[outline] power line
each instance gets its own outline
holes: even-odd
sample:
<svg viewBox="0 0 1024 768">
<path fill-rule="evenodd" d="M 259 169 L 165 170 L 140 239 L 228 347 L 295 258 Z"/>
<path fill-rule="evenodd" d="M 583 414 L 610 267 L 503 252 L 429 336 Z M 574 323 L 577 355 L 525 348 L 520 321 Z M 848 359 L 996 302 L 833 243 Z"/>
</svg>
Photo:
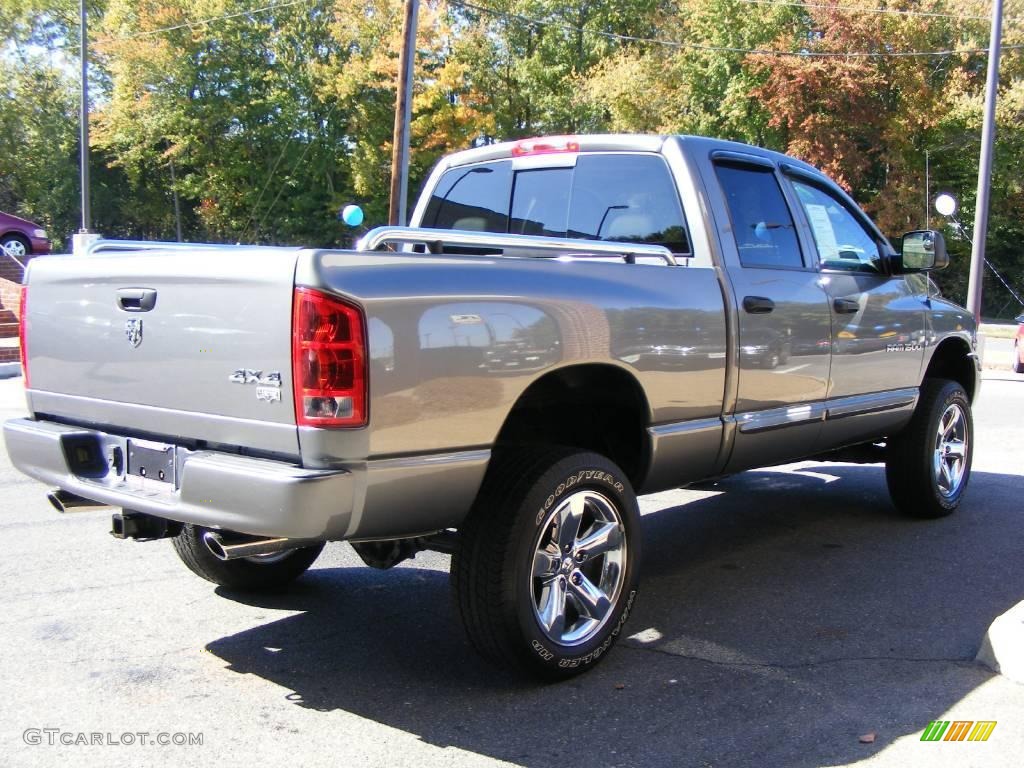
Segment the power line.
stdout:
<svg viewBox="0 0 1024 768">
<path fill-rule="evenodd" d="M 645 43 L 671 48 L 767 56 L 818 58 L 888 58 L 939 57 L 970 54 L 987 53 L 987 48 L 897 52 L 893 51 L 824 52 L 820 51 L 788 51 L 705 45 L 653 38 L 649 38 L 578 27 L 569 23 L 526 16 L 522 14 L 491 8 L 462 0 L 444 0 L 448 5 L 538 26 L 551 26 L 574 32 L 581 32 L 621 42 Z M 282 8 L 314 3 L 320 0 L 290 0 L 283 2 L 194 21 L 188 21 L 160 28 L 112 37 L 115 41 L 132 40 L 187 28 L 191 29 L 230 19 L 261 14 Z M 988 17 L 880 8 L 862 9 L 849 6 L 835 6 L 817 3 L 806 3 L 783 0 L 736 0 L 747 4 L 826 9 L 854 13 L 866 13 L 984 21 Z M 77 45 L 52 46 L 51 50 L 75 50 Z M 1021 49 L 1024 45 L 1003 45 L 1004 50 Z M 1020 22 L 1023 18 L 1007 18 L 1006 21 Z"/>
<path fill-rule="evenodd" d="M 205 26 L 220 21 L 249 16 L 253 16 L 288 7 L 310 4 L 321 0 L 288 0 L 288 1 L 246 10 L 232 12 L 219 16 L 193 21 L 186 21 L 174 25 L 122 35 L 115 35 L 106 39 L 116 41 L 123 41 L 147 37 L 187 28 L 192 29 Z M 64 44 L 66 45 L 51 46 L 48 50 L 77 50 L 80 46 L 76 44 Z"/>
<path fill-rule="evenodd" d="M 291 133 L 268 176 L 253 207 L 253 211 L 247 221 L 238 240 L 240 241 L 245 238 L 250 226 L 254 221 L 260 204 L 281 163 L 285 157 L 286 153 L 294 138 L 294 133 Z"/>
<path fill-rule="evenodd" d="M 991 262 L 988 258 L 983 256 L 984 263 L 999 280 L 1011 295 L 1024 308 L 1024 301 Z M 974 245 L 974 241 L 971 233 L 967 232 L 966 228 L 955 216 L 951 216 L 950 220 L 953 225 L 954 229 L 958 234 L 966 239 L 969 244 Z"/>
<path fill-rule="evenodd" d="M 308 4 L 318 0 L 289 0 L 291 1 L 268 5 L 255 9 L 239 11 L 192 22 L 188 21 L 175 25 L 151 30 L 147 30 L 127 35 L 114 37 L 117 40 L 128 40 L 186 28 L 192 28 L 204 26 L 213 22 L 246 16 L 253 16 L 281 8 L 304 4 Z"/>
<path fill-rule="evenodd" d="M 769 49 L 757 49 L 684 43 L 679 41 L 640 37 L 601 30 L 594 30 L 551 19 L 539 19 L 520 14 L 491 8 L 462 0 L 444 0 L 448 5 L 537 26 L 555 27 L 568 31 L 594 35 L 621 42 L 645 43 L 669 48 L 763 56 L 809 58 L 894 58 L 939 57 L 972 54 L 988 54 L 988 48 L 935 50 L 931 51 L 867 51 L 845 52 L 817 51 L 785 51 Z M 1002 46 L 1003 50 L 1022 49 L 1024 44 Z"/>
<path fill-rule="evenodd" d="M 298 168 L 302 163 L 310 149 L 316 141 L 322 137 L 322 130 L 316 129 L 310 139 L 306 144 L 302 152 L 286 178 L 282 183 L 280 188 L 257 225 L 254 231 L 254 237 L 258 237 L 260 230 L 272 211 Z M 321 122 L 327 125 L 341 101 L 336 100 Z M 245 232 L 249 231 L 247 223 Z"/>
<path fill-rule="evenodd" d="M 735 0 L 740 3 L 757 5 L 819 9 L 854 14 L 895 15 L 906 17 L 937 18 L 955 20 L 971 20 L 990 21 L 990 16 L 942 13 L 938 12 L 904 10 L 888 8 L 863 8 L 859 7 L 807 2 L 794 2 L 790 0 Z M 1024 21 L 1022 18 L 1003 17 L 1006 22 L 1017 22 Z"/>
<path fill-rule="evenodd" d="M 1024 308 L 1024 301 L 1010 285 L 1004 277 L 995 267 L 988 258 L 984 259 L 986 265 L 999 280 L 1002 284 L 1012 296 Z"/>
</svg>

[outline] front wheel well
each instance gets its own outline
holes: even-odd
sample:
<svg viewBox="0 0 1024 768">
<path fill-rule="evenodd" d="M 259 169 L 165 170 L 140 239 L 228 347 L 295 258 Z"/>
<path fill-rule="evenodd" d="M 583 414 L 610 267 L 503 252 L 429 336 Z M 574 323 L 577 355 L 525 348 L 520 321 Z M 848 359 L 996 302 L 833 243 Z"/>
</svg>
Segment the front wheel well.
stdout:
<svg viewBox="0 0 1024 768">
<path fill-rule="evenodd" d="M 934 352 L 924 375 L 924 379 L 946 379 L 955 381 L 961 385 L 967 393 L 969 401 L 973 402 L 976 393 L 977 383 L 976 365 L 970 355 L 972 351 L 965 340 L 957 338 L 951 338 L 943 341 Z"/>
<path fill-rule="evenodd" d="M 507 417 L 496 440 L 496 445 L 537 444 L 558 445 L 593 451 L 607 457 L 624 471 L 634 488 L 638 488 L 646 475 L 649 458 L 649 441 L 645 427 L 648 422 L 648 405 L 641 386 L 635 378 L 624 370 L 605 364 L 583 364 L 560 369 L 547 374 L 531 384 L 521 395 Z"/>
</svg>

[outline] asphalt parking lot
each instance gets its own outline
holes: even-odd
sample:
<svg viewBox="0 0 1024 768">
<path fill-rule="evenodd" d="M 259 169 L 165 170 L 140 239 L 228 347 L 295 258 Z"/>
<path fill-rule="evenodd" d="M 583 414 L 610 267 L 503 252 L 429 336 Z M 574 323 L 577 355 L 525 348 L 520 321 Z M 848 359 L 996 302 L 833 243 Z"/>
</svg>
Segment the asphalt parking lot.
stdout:
<svg viewBox="0 0 1024 768">
<path fill-rule="evenodd" d="M 386 573 L 365 568 L 346 544 L 332 544 L 305 578 L 286 594 L 256 599 L 217 589 L 186 572 L 167 543 L 120 542 L 109 537 L 109 513 L 56 514 L 45 502 L 43 486 L 15 472 L 0 454 L 0 534 L 4 548 L 0 610 L 0 763 L 13 766 L 220 765 L 279 764 L 349 766 L 836 766 L 1018 766 L 1024 749 L 1024 688 L 972 661 L 990 621 L 1024 598 L 1024 376 L 994 372 L 976 406 L 977 449 L 970 489 L 958 514 L 933 523 L 900 519 L 889 504 L 881 467 L 810 463 L 746 473 L 706 487 L 659 494 L 643 499 L 645 561 L 642 588 L 625 640 L 594 672 L 567 683 L 539 687 L 497 673 L 472 654 L 452 613 L 444 555 L 428 554 Z M 920 742 L 921 733 L 931 720 L 997 721 L 988 742 Z M 16 416 L 22 411 L 20 378 L 0 380 L 0 417 Z M 202 744 L 152 744 L 159 734 L 201 734 Z M 105 743 L 61 745 L 61 740 L 88 741 L 97 732 Z"/>
</svg>

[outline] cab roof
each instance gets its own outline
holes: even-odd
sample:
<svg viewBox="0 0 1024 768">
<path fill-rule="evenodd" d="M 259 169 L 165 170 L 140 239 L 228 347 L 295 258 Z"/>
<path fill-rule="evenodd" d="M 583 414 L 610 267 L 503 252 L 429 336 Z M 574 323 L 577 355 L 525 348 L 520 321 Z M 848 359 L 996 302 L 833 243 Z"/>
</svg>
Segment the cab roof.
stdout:
<svg viewBox="0 0 1024 768">
<path fill-rule="evenodd" d="M 536 154 L 543 154 L 624 151 L 660 153 L 667 142 L 678 141 L 686 151 L 698 153 L 721 151 L 742 153 L 764 158 L 777 163 L 786 163 L 812 173 L 821 174 L 820 170 L 800 160 L 775 151 L 743 143 L 707 137 L 687 135 L 619 134 L 589 134 L 577 135 L 543 136 L 503 142 L 453 153 L 442 160 L 446 168 L 476 163 Z"/>
</svg>

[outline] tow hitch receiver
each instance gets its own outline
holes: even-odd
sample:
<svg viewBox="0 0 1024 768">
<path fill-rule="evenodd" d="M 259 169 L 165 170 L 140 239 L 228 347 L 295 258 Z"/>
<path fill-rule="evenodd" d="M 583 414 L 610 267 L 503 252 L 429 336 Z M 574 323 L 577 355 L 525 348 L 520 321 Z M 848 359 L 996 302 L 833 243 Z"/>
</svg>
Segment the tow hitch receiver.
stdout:
<svg viewBox="0 0 1024 768">
<path fill-rule="evenodd" d="M 146 541 L 176 536 L 181 531 L 181 523 L 176 522 L 139 512 L 125 510 L 121 513 L 113 513 L 111 536 L 120 539 L 131 539 Z"/>
</svg>

